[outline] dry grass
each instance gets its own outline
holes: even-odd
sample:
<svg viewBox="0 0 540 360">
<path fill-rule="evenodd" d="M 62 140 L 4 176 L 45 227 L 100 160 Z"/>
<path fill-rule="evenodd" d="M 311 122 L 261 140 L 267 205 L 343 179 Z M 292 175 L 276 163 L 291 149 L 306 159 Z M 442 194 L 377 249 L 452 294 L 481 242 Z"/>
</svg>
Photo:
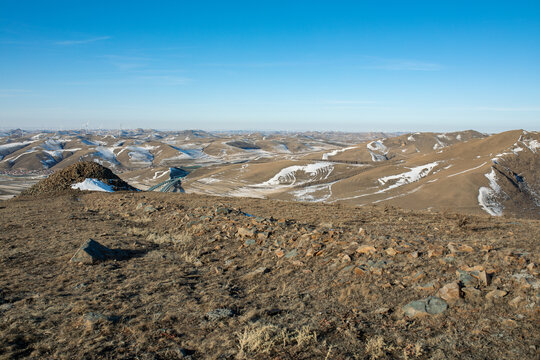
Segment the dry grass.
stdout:
<svg viewBox="0 0 540 360">
<path fill-rule="evenodd" d="M 372 359 L 379 359 L 385 356 L 394 350 L 393 346 L 387 344 L 382 336 L 374 336 L 367 341 L 365 348 L 367 355 Z"/>
<path fill-rule="evenodd" d="M 317 333 L 306 326 L 296 330 L 292 330 L 274 325 L 270 324 L 261 324 L 257 323 L 246 327 L 242 332 L 238 334 L 239 350 L 238 358 L 246 358 L 258 354 L 268 354 L 276 350 L 280 347 L 295 346 L 299 348 L 303 348 L 317 343 Z"/>
</svg>

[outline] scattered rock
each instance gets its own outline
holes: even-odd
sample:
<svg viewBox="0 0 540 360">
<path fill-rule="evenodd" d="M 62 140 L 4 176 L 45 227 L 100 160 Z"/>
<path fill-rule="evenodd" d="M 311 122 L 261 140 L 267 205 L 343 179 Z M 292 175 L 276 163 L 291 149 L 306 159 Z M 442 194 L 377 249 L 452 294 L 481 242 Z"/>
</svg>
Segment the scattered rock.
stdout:
<svg viewBox="0 0 540 360">
<path fill-rule="evenodd" d="M 443 255 L 444 249 L 441 247 L 434 247 L 436 248 L 429 249 L 427 254 L 429 258 L 434 257 L 438 257 Z"/>
<path fill-rule="evenodd" d="M 459 284 L 457 282 L 453 282 L 448 284 L 447 284 L 440 289 L 439 290 L 437 294 L 439 297 L 445 300 L 449 303 L 454 303 L 461 297 L 461 293 Z"/>
<path fill-rule="evenodd" d="M 467 252 L 471 253 L 474 252 L 474 248 L 471 247 L 471 246 L 463 244 L 459 247 L 459 251 L 463 252 Z"/>
<path fill-rule="evenodd" d="M 260 267 L 256 269 L 247 274 L 246 276 L 251 277 L 261 274 L 262 274 L 266 273 L 270 271 L 267 267 Z"/>
<path fill-rule="evenodd" d="M 465 287 L 461 289 L 461 290 L 464 295 L 465 298 L 468 299 L 473 300 L 477 300 L 479 299 L 481 295 L 481 291 L 473 287 Z"/>
<path fill-rule="evenodd" d="M 523 297 L 519 296 L 518 296 L 513 299 L 509 301 L 509 305 L 513 307 L 519 307 L 524 303 L 525 299 Z"/>
<path fill-rule="evenodd" d="M 6 311 L 12 309 L 14 305 L 10 303 L 8 303 L 0 305 L 0 311 Z"/>
<path fill-rule="evenodd" d="M 296 256 L 297 256 L 297 251 L 298 250 L 294 249 L 290 251 L 285 255 L 285 258 L 292 258 Z"/>
<path fill-rule="evenodd" d="M 151 214 L 155 212 L 156 211 L 158 210 L 152 205 L 148 205 L 144 207 L 144 212 Z"/>
<path fill-rule="evenodd" d="M 245 228 L 241 227 L 243 228 L 239 228 L 237 232 L 237 235 L 241 237 L 253 237 L 257 234 L 256 233 L 255 229 L 249 229 Z"/>
<path fill-rule="evenodd" d="M 386 254 L 390 256 L 394 256 L 399 253 L 393 248 L 391 247 L 385 250 Z"/>
<path fill-rule="evenodd" d="M 115 316 L 107 316 L 101 313 L 97 312 L 88 312 L 83 316 L 84 324 L 85 324 L 87 328 L 92 328 L 99 322 L 104 322 L 115 323 L 119 321 L 121 317 Z"/>
<path fill-rule="evenodd" d="M 436 281 L 432 281 L 430 282 L 416 286 L 415 289 L 421 291 L 433 291 L 437 288 L 439 287 L 439 283 Z"/>
<path fill-rule="evenodd" d="M 426 275 L 425 272 L 421 271 L 419 271 L 417 272 L 411 276 L 411 280 L 415 282 L 417 282 L 425 278 Z"/>
<path fill-rule="evenodd" d="M 502 325 L 508 327 L 515 327 L 517 326 L 517 322 L 515 320 L 511 319 L 505 319 L 502 321 Z"/>
<path fill-rule="evenodd" d="M 361 267 L 355 267 L 354 269 L 354 273 L 357 275 L 365 275 L 367 271 L 365 268 Z"/>
<path fill-rule="evenodd" d="M 372 254 L 376 252 L 376 248 L 370 245 L 361 245 L 356 251 L 357 253 L 362 254 Z"/>
<path fill-rule="evenodd" d="M 437 297 L 430 296 L 430 297 L 421 300 L 413 301 L 405 305 L 402 309 L 407 317 L 414 317 L 426 315 L 433 315 L 442 313 L 447 310 L 448 306 L 446 302 L 442 299 Z"/>
<path fill-rule="evenodd" d="M 466 271 L 462 270 L 456 270 L 456 275 L 458 276 L 459 280 L 464 286 L 468 286 L 473 285 L 475 284 L 475 280 L 473 276 Z"/>
<path fill-rule="evenodd" d="M 528 267 L 526 267 L 529 272 L 534 275 L 538 275 L 538 268 L 536 264 L 531 262 L 531 263 L 526 266 Z"/>
<path fill-rule="evenodd" d="M 217 321 L 225 319 L 234 316 L 234 312 L 232 310 L 225 308 L 220 308 L 218 309 L 212 310 L 206 313 L 205 316 L 209 321 Z"/>
<path fill-rule="evenodd" d="M 390 312 L 390 308 L 384 307 L 382 307 L 377 309 L 373 312 L 376 314 L 386 314 Z"/>
<path fill-rule="evenodd" d="M 70 262 L 76 263 L 87 264 L 94 264 L 98 262 L 107 260 L 115 258 L 115 251 L 112 250 L 102 245 L 93 239 L 89 239 L 79 248 L 70 260 Z"/>
<path fill-rule="evenodd" d="M 265 240 L 268 239 L 269 236 L 269 232 L 261 232 L 257 233 L 257 239 L 261 240 Z"/>
<path fill-rule="evenodd" d="M 507 292 L 503 290 L 500 290 L 496 289 L 498 290 L 493 290 L 487 293 L 486 295 L 486 299 L 496 299 L 501 298 L 507 295 Z"/>
<path fill-rule="evenodd" d="M 471 275 L 477 279 L 485 286 L 489 286 L 491 282 L 491 279 L 492 275 L 487 273 L 488 272 L 481 270 L 483 271 L 475 271 L 471 272 Z"/>
</svg>

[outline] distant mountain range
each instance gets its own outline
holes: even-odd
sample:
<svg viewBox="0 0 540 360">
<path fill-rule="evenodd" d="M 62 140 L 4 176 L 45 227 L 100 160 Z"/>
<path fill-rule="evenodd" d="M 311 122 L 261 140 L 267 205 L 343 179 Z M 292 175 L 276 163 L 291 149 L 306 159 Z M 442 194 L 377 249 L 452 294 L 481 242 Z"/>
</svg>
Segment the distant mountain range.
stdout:
<svg viewBox="0 0 540 360">
<path fill-rule="evenodd" d="M 0 132 L 0 172 L 21 174 L 52 171 L 63 168 L 81 160 L 93 160 L 110 168 L 133 186 L 145 189 L 167 179 L 169 167 L 188 167 L 190 172 L 183 182 L 185 192 L 230 196 L 241 196 L 313 202 L 344 203 L 359 206 L 381 204 L 413 209 L 432 209 L 536 218 L 540 218 L 540 184 L 539 167 L 540 133 L 518 130 L 490 135 L 470 130 L 450 133 L 405 133 L 277 132 L 209 132 L 194 130 L 168 132 L 142 129 L 107 131 L 24 131 L 19 129 Z"/>
</svg>

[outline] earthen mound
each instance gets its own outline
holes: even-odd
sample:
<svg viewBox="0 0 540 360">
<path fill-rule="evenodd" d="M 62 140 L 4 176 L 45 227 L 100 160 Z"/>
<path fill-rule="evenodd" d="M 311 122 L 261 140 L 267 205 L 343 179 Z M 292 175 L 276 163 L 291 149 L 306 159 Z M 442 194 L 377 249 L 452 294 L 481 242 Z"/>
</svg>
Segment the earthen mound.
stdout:
<svg viewBox="0 0 540 360">
<path fill-rule="evenodd" d="M 83 161 L 74 164 L 62 170 L 55 172 L 47 178 L 42 180 L 30 188 L 20 193 L 23 195 L 32 195 L 47 194 L 68 191 L 72 191 L 71 186 L 76 183 L 82 182 L 86 179 L 97 179 L 108 185 L 112 186 L 115 191 L 119 191 L 123 190 L 132 191 L 137 190 L 114 174 L 111 170 L 95 162 L 87 161 Z"/>
</svg>

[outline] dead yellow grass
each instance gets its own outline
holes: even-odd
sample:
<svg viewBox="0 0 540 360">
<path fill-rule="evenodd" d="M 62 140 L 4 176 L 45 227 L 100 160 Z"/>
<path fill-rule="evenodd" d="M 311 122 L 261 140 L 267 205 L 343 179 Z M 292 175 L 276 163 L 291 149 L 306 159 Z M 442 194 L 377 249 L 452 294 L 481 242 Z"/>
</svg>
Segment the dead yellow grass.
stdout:
<svg viewBox="0 0 540 360">
<path fill-rule="evenodd" d="M 239 350 L 238 358 L 249 358 L 250 355 L 262 354 L 266 354 L 270 353 L 280 346 L 297 346 L 301 348 L 312 345 L 317 343 L 317 336 L 316 332 L 311 330 L 308 326 L 304 326 L 300 329 L 292 330 L 274 325 L 270 324 L 257 324 L 248 325 L 242 332 L 238 334 Z"/>
</svg>

